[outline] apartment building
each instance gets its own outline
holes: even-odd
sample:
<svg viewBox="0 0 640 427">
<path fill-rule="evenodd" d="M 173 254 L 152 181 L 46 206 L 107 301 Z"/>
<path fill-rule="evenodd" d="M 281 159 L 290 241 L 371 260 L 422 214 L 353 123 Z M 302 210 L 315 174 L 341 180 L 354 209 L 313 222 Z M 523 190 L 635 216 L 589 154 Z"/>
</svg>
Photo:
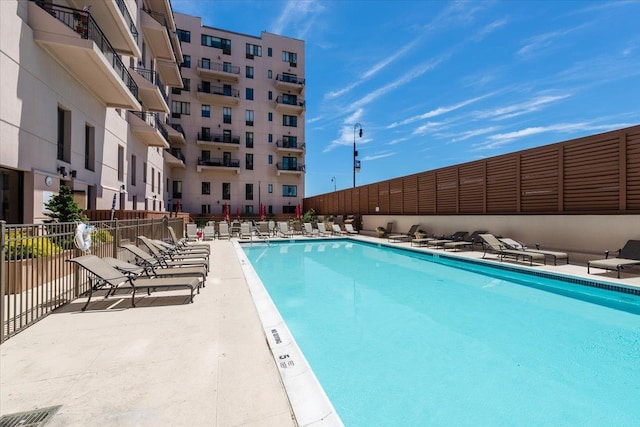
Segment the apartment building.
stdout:
<svg viewBox="0 0 640 427">
<path fill-rule="evenodd" d="M 258 214 L 262 204 L 267 214 L 293 214 L 304 195 L 305 126 L 304 121 L 305 66 L 303 41 L 264 32 L 258 37 L 202 26 L 202 18 L 175 13 L 176 30 L 181 43 L 184 59 L 181 68 L 183 87 L 173 89 L 170 94 L 171 124 L 185 139 L 172 139 L 170 150 L 174 157 L 185 161 L 171 163 L 171 177 L 167 183 L 169 210 L 178 209 L 195 214 L 222 215 L 226 206 L 231 214 Z"/>
<path fill-rule="evenodd" d="M 0 218 L 12 223 L 39 222 L 46 219 L 44 203 L 64 185 L 71 187 L 76 200 L 83 209 L 166 210 L 166 165 L 179 160 L 169 154 L 170 141 L 183 138 L 166 123 L 169 112 L 168 87 L 182 87 L 179 65 L 184 60 L 177 37 L 170 0 L 2 0 L 0 4 L 0 65 L 1 92 L 0 107 Z"/>
</svg>

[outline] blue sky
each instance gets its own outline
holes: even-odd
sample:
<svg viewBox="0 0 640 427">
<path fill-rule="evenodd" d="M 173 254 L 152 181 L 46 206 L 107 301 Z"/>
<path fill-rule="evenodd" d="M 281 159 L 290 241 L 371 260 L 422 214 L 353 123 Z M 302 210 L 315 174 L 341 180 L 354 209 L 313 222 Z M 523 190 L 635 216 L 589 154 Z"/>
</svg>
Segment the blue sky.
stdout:
<svg viewBox="0 0 640 427">
<path fill-rule="evenodd" d="M 422 1 L 399 0 L 343 1 L 241 1 L 171 0 L 173 10 L 202 17 L 205 25 L 257 36 L 265 31 L 306 40 L 306 197 L 332 191 L 336 189 L 352 188 L 354 123 L 361 123 L 365 135 L 356 141 L 363 169 L 355 177 L 359 185 L 639 124 L 640 111 L 640 1 Z"/>
</svg>

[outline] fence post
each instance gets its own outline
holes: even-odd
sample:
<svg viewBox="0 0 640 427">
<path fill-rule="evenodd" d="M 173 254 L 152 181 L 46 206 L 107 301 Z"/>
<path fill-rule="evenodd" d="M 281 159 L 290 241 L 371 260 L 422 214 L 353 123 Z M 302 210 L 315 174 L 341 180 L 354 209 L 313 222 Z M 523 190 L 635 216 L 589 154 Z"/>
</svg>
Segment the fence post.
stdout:
<svg viewBox="0 0 640 427">
<path fill-rule="evenodd" d="M 120 239 L 119 232 L 119 224 L 117 219 L 114 220 L 115 224 L 113 224 L 114 235 L 113 244 L 113 258 L 117 258 L 117 249 L 119 246 Z"/>
<path fill-rule="evenodd" d="M 0 343 L 4 342 L 7 332 L 4 325 L 5 313 L 6 308 L 5 305 L 5 292 L 6 288 L 5 275 L 5 241 L 6 225 L 6 221 L 0 219 L 0 323 L 1 327 L 0 336 Z"/>
<path fill-rule="evenodd" d="M 140 235 L 140 231 L 139 227 L 140 219 L 138 218 L 136 218 L 136 224 L 135 235 L 133 241 L 133 242 L 136 246 L 138 242 L 137 237 L 138 236 Z"/>
</svg>

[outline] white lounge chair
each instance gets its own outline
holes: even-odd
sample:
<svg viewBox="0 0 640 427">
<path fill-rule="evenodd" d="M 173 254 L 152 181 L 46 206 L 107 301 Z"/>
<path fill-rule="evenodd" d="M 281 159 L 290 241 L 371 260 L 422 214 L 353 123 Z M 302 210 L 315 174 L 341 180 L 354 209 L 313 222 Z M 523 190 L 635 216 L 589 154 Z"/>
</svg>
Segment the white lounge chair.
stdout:
<svg viewBox="0 0 640 427">
<path fill-rule="evenodd" d="M 358 231 L 354 229 L 352 224 L 350 223 L 345 223 L 345 231 L 349 234 L 358 234 Z"/>
<path fill-rule="evenodd" d="M 229 224 L 223 221 L 219 223 L 218 238 L 221 239 L 230 239 Z"/>
<path fill-rule="evenodd" d="M 313 229 L 312 224 L 310 223 L 303 223 L 304 229 L 304 235 L 308 237 L 315 237 L 319 236 L 319 232 L 317 229 Z"/>
</svg>

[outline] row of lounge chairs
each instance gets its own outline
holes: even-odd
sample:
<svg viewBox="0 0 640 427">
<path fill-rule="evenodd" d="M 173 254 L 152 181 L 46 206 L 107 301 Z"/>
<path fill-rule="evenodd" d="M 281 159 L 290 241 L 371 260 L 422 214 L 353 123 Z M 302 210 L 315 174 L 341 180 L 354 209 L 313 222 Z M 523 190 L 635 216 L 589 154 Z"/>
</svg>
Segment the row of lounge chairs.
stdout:
<svg viewBox="0 0 640 427">
<path fill-rule="evenodd" d="M 85 311 L 91 300 L 94 291 L 103 288 L 109 288 L 104 298 L 111 296 L 124 287 L 131 291 L 131 306 L 135 307 L 136 290 L 146 289 L 148 295 L 153 290 L 168 290 L 178 288 L 187 288 L 190 292 L 190 302 L 193 302 L 194 293 L 200 293 L 200 288 L 204 287 L 209 268 L 210 249 L 208 244 L 192 244 L 183 239 L 178 239 L 172 229 L 168 228 L 171 243 L 159 240 L 150 239 L 144 236 L 137 236 L 147 249 L 146 251 L 133 244 L 124 244 L 120 247 L 129 252 L 134 261 L 130 262 L 110 257 L 100 258 L 94 255 L 85 255 L 68 260 L 78 265 L 88 272 L 90 284 L 88 298 L 81 311 Z"/>
</svg>

